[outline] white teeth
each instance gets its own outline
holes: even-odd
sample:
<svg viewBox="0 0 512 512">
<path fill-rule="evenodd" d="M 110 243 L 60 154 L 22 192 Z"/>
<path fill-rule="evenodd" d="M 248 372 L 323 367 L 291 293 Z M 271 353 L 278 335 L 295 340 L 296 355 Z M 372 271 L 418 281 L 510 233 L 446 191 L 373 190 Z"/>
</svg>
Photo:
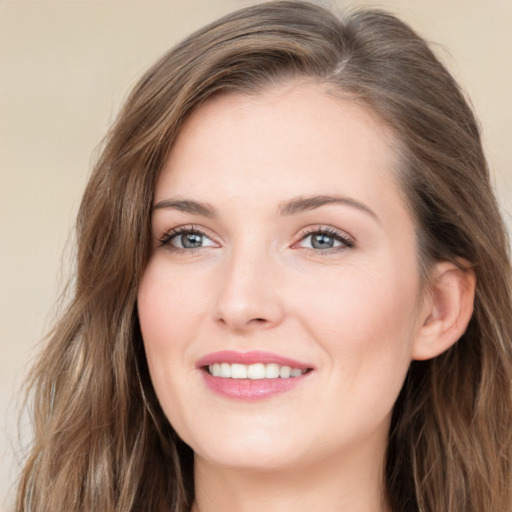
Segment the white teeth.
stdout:
<svg viewBox="0 0 512 512">
<path fill-rule="evenodd" d="M 232 364 L 231 367 L 231 378 L 240 379 L 246 379 L 248 375 L 248 369 L 246 365 L 240 364 Z"/>
<path fill-rule="evenodd" d="M 256 363 L 258 364 L 253 364 L 248 366 L 247 372 L 247 376 L 249 379 L 253 379 L 255 380 L 260 379 L 264 379 L 266 375 L 265 365 L 261 363 Z"/>
<path fill-rule="evenodd" d="M 287 366 L 282 366 L 280 369 L 280 377 L 283 378 L 289 378 L 291 375 L 291 367 Z"/>
<path fill-rule="evenodd" d="M 208 370 L 211 375 L 215 377 L 220 377 L 238 379 L 249 379 L 254 380 L 284 378 L 293 378 L 298 377 L 305 373 L 307 369 L 292 368 L 289 366 L 283 366 L 273 363 L 266 364 L 258 363 L 247 365 L 236 363 L 232 364 L 226 363 L 215 363 L 209 365 Z"/>
<path fill-rule="evenodd" d="M 231 365 L 227 363 L 221 363 L 220 368 L 220 376 L 228 378 L 231 377 Z"/>
<path fill-rule="evenodd" d="M 278 378 L 280 374 L 280 368 L 278 364 L 270 363 L 272 364 L 267 364 L 265 370 L 265 376 L 267 379 L 271 379 Z"/>
</svg>

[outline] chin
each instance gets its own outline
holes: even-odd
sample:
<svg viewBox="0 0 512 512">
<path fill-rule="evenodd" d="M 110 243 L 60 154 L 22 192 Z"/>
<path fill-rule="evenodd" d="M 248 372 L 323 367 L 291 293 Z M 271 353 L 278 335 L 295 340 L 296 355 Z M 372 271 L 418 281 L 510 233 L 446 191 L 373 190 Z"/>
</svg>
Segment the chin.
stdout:
<svg viewBox="0 0 512 512">
<path fill-rule="evenodd" d="M 242 447 L 236 448 L 230 447 L 223 451 L 219 450 L 210 450 L 203 452 L 194 451 L 195 457 L 206 460 L 210 465 L 229 470 L 240 472 L 248 472 L 261 473 L 286 471 L 292 468 L 297 468 L 300 461 L 296 449 L 293 454 L 289 453 L 283 453 L 279 451 L 254 447 L 254 449 Z"/>
<path fill-rule="evenodd" d="M 198 438 L 185 439 L 186 443 L 191 447 L 197 457 L 205 460 L 211 465 L 239 471 L 279 471 L 295 466 L 306 454 L 297 448 L 306 444 L 295 436 L 286 435 L 276 430 L 266 432 L 259 429 L 247 429 L 243 432 L 237 432 L 227 427 L 219 436 L 209 433 Z"/>
</svg>

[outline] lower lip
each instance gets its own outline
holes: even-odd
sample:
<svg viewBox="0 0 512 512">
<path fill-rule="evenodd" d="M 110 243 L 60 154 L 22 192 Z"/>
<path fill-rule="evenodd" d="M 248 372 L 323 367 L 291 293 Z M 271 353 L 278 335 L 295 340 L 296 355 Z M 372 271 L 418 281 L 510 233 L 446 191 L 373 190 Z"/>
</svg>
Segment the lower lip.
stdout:
<svg viewBox="0 0 512 512">
<path fill-rule="evenodd" d="M 257 400 L 266 398 L 292 390 L 303 382 L 308 377 L 309 372 L 298 377 L 267 379 L 236 379 L 220 377 L 214 377 L 205 370 L 201 370 L 205 381 L 209 389 L 222 396 L 234 399 L 245 400 Z"/>
</svg>

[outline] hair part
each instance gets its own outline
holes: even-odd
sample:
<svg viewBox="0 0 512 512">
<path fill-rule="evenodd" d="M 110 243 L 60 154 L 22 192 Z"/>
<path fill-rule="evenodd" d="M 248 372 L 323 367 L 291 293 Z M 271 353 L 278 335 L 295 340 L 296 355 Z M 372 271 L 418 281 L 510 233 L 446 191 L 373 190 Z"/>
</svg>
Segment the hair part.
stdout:
<svg viewBox="0 0 512 512">
<path fill-rule="evenodd" d="M 393 512 L 503 512 L 511 509 L 511 466 L 512 382 L 510 269 L 507 237 L 490 183 L 477 122 L 457 84 L 421 38 L 394 16 L 375 10 L 354 11 L 340 20 L 326 10 L 306 2 L 274 1 L 239 10 L 199 30 L 170 51 L 145 74 L 131 94 L 112 129 L 86 189 L 77 221 L 78 256 L 75 295 L 51 335 L 31 379 L 35 424 L 33 446 L 20 482 L 17 512 L 189 511 L 194 496 L 192 450 L 181 442 L 161 411 L 149 378 L 136 311 L 137 287 L 149 255 L 151 212 L 155 182 L 184 120 L 208 98 L 222 91 L 260 93 L 272 85 L 299 78 L 314 79 L 361 102 L 389 126 L 396 137 L 401 158 L 398 180 L 418 227 L 419 256 L 424 276 L 436 261 L 469 262 L 477 277 L 474 315 L 465 334 L 449 351 L 430 361 L 413 362 L 393 413 L 385 475 L 387 498 Z"/>
</svg>

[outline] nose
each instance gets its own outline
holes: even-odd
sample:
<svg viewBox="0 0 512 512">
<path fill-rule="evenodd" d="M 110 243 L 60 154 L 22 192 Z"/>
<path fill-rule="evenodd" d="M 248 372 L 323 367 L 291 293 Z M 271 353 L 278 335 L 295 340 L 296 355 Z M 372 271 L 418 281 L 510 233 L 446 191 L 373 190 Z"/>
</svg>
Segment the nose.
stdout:
<svg viewBox="0 0 512 512">
<path fill-rule="evenodd" d="M 278 325 L 283 321 L 285 309 L 282 299 L 282 271 L 280 272 L 278 262 L 266 251 L 257 251 L 249 247 L 244 250 L 237 251 L 233 250 L 224 262 L 223 271 L 219 273 L 219 287 L 214 311 L 215 319 L 218 323 L 235 331 L 241 332 L 257 329 L 267 329 Z"/>
</svg>

